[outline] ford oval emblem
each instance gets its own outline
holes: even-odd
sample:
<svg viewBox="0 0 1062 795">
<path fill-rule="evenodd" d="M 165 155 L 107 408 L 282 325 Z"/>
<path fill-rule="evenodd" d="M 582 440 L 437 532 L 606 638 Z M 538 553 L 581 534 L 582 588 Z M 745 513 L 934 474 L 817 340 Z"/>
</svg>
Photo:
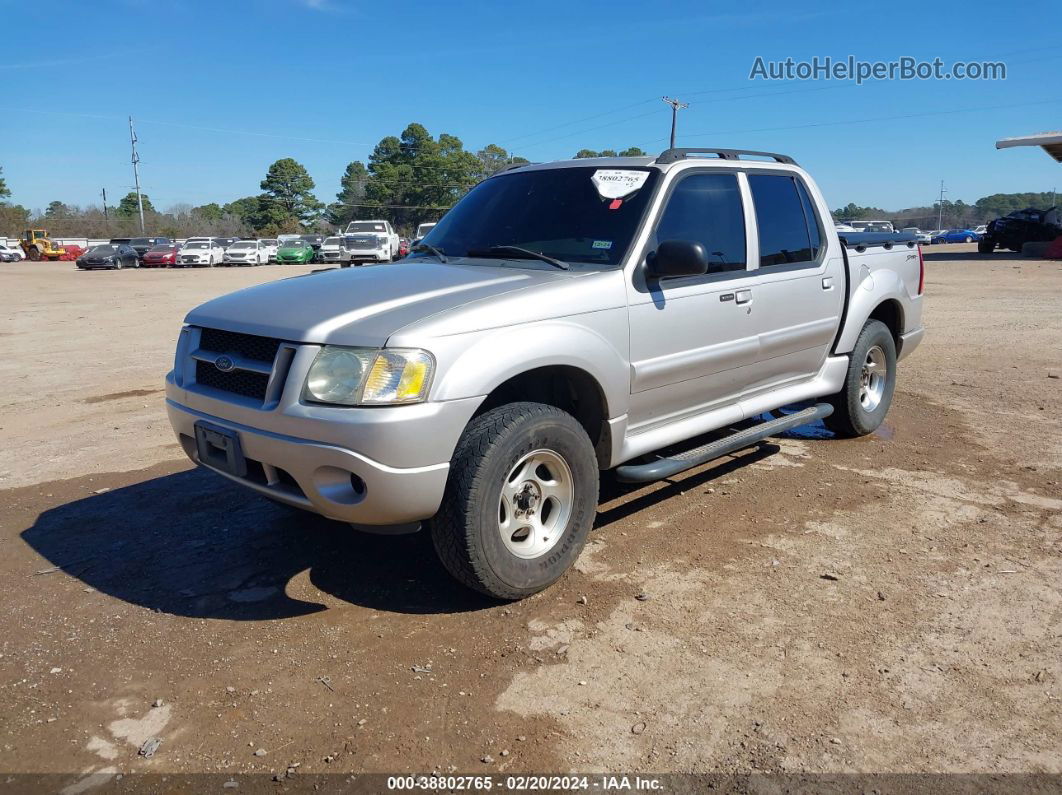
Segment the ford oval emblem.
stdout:
<svg viewBox="0 0 1062 795">
<path fill-rule="evenodd" d="M 235 367 L 235 363 L 229 356 L 221 355 L 215 360 L 214 364 L 217 369 L 222 372 L 231 372 Z"/>
</svg>

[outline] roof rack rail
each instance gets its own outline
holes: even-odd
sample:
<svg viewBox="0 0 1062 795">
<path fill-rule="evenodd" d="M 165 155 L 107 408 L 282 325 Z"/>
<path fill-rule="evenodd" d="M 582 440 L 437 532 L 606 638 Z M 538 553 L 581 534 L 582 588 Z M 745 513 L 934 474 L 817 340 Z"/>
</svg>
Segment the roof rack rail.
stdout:
<svg viewBox="0 0 1062 795">
<path fill-rule="evenodd" d="M 658 164 L 669 164 L 686 158 L 692 154 L 716 154 L 720 160 L 739 160 L 743 156 L 755 156 L 771 158 L 779 163 L 797 165 L 794 159 L 787 155 L 753 150 L 706 148 L 671 148 L 661 153 L 654 161 Z"/>
<path fill-rule="evenodd" d="M 523 162 L 521 163 L 510 163 L 503 166 L 491 174 L 491 176 L 509 171 L 518 168 L 534 164 L 530 162 Z"/>
</svg>

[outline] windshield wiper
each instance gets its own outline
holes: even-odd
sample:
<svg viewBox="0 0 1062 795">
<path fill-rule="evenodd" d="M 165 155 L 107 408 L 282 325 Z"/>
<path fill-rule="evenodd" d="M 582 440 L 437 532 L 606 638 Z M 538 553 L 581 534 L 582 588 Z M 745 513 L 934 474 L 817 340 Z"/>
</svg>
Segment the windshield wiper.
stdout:
<svg viewBox="0 0 1062 795">
<path fill-rule="evenodd" d="M 440 262 L 446 264 L 448 261 L 444 253 L 440 250 L 432 245 L 421 242 L 414 247 L 412 251 L 425 251 L 432 254 L 438 258 Z"/>
<path fill-rule="evenodd" d="M 496 245 L 481 249 L 468 250 L 468 256 L 477 257 L 507 256 L 518 259 L 537 259 L 548 263 L 559 269 L 570 270 L 569 264 L 563 261 L 540 252 L 516 246 L 506 245 Z"/>
</svg>

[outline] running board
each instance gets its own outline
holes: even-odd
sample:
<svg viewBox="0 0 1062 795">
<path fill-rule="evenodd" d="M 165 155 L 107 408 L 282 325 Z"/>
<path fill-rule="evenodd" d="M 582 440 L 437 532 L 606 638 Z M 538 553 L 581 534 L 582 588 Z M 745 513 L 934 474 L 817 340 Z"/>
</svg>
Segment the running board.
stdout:
<svg viewBox="0 0 1062 795">
<path fill-rule="evenodd" d="M 827 403 L 819 403 L 806 409 L 755 425 L 717 440 L 670 457 L 661 458 L 648 463 L 622 465 L 615 470 L 618 481 L 626 483 L 645 483 L 667 478 L 720 457 L 751 446 L 769 437 L 824 418 L 832 414 L 835 408 Z"/>
</svg>

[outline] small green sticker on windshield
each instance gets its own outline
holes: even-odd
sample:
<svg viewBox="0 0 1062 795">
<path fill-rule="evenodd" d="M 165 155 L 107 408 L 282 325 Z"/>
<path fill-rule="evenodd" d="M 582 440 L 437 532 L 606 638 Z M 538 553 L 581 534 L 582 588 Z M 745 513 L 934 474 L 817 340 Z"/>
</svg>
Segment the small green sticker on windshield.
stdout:
<svg viewBox="0 0 1062 795">
<path fill-rule="evenodd" d="M 592 244 L 592 249 L 603 249 L 607 250 L 612 248 L 612 241 L 606 240 L 595 240 Z"/>
</svg>

